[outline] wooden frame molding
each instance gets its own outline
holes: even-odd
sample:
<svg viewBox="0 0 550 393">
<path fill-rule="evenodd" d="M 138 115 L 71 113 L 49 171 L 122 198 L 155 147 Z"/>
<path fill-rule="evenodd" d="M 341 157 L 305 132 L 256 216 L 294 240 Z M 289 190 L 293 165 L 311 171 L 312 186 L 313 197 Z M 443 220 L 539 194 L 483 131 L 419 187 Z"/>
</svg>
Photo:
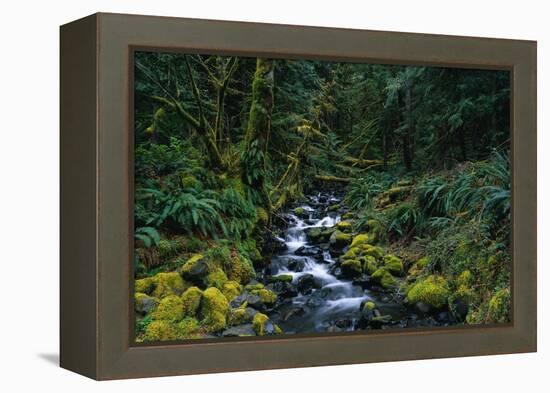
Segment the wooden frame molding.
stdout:
<svg viewBox="0 0 550 393">
<path fill-rule="evenodd" d="M 536 351 L 536 190 L 536 42 L 525 41 L 234 22 L 99 13 L 61 26 L 61 366 L 97 380 L 249 370 L 527 352 Z M 131 292 L 133 237 L 131 224 L 133 192 L 132 60 L 135 49 L 216 53 L 273 57 L 497 69 L 510 69 L 512 88 L 512 166 L 513 322 L 507 325 L 459 328 L 411 329 L 367 332 L 189 341 L 175 344 L 133 345 L 129 321 L 134 317 L 129 300 Z"/>
</svg>

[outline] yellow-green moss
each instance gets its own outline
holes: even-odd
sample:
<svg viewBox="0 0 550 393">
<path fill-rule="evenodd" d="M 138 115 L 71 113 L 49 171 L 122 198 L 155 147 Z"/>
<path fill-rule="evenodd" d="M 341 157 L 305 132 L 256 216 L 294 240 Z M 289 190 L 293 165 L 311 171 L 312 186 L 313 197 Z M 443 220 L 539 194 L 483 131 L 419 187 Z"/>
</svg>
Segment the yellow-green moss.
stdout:
<svg viewBox="0 0 550 393">
<path fill-rule="evenodd" d="M 376 304 L 375 303 L 371 301 L 367 301 L 363 306 L 363 310 L 366 311 L 372 311 L 376 308 Z"/>
<path fill-rule="evenodd" d="M 152 278 L 155 286 L 155 288 L 152 292 L 152 296 L 162 299 L 164 297 L 171 295 L 180 295 L 189 285 L 183 281 L 180 275 L 176 272 L 170 272 L 168 273 L 159 273 Z"/>
<path fill-rule="evenodd" d="M 361 274 L 362 272 L 362 268 L 361 261 L 358 259 L 346 259 L 341 263 L 341 267 L 344 273 L 349 276 L 356 276 Z"/>
<path fill-rule="evenodd" d="M 367 221 L 367 225 L 369 229 L 369 234 L 371 237 L 371 242 L 378 242 L 380 239 L 383 232 L 383 227 L 379 220 L 372 219 Z"/>
<path fill-rule="evenodd" d="M 348 221 L 341 221 L 336 224 L 336 227 L 340 230 L 344 232 L 348 232 L 352 230 L 352 223 Z"/>
<path fill-rule="evenodd" d="M 174 295 L 169 295 L 162 299 L 157 307 L 151 314 L 152 320 L 163 320 L 171 322 L 176 322 L 181 320 L 184 316 L 183 305 L 182 299 L 178 296 Z"/>
<path fill-rule="evenodd" d="M 256 283 L 246 285 L 245 289 L 249 290 L 250 291 L 261 289 L 265 288 L 263 287 L 265 286 L 261 283 L 258 282 Z"/>
<path fill-rule="evenodd" d="M 372 256 L 377 259 L 381 259 L 383 255 L 383 251 L 381 247 L 375 246 L 368 244 L 363 244 L 361 247 L 361 253 L 364 255 L 368 255 Z"/>
<path fill-rule="evenodd" d="M 416 261 L 416 265 L 417 265 L 419 269 L 424 269 L 430 262 L 429 258 L 426 256 L 424 256 Z"/>
<path fill-rule="evenodd" d="M 368 274 L 371 275 L 378 269 L 378 265 L 375 258 L 373 256 L 367 255 L 359 259 L 362 261 L 362 271 Z"/>
<path fill-rule="evenodd" d="M 213 332 L 218 331 L 226 327 L 227 322 L 226 319 L 230 308 L 227 299 L 220 290 L 214 287 L 210 287 L 203 292 L 203 295 L 199 314 L 201 315 L 202 319 L 201 323 L 208 332 Z"/>
<path fill-rule="evenodd" d="M 353 219 L 355 216 L 356 215 L 352 212 L 347 212 L 342 215 L 342 219 L 346 220 L 351 219 Z"/>
<path fill-rule="evenodd" d="M 247 258 L 239 254 L 236 254 L 231 259 L 230 268 L 228 272 L 228 276 L 230 280 L 236 281 L 241 284 L 245 284 L 255 277 L 255 272 L 251 261 Z"/>
<path fill-rule="evenodd" d="M 358 246 L 364 244 L 366 244 L 370 242 L 370 238 L 368 234 L 366 233 L 362 233 L 364 234 L 360 234 L 354 237 L 352 242 L 351 244 L 352 248 L 354 246 Z"/>
<path fill-rule="evenodd" d="M 228 320 L 228 324 L 232 326 L 238 325 L 251 322 L 250 314 L 246 312 L 247 302 L 245 301 L 240 307 L 231 309 L 229 313 Z"/>
<path fill-rule="evenodd" d="M 457 278 L 457 284 L 460 286 L 466 286 L 471 285 L 471 284 L 473 280 L 473 276 L 470 270 L 464 270 Z"/>
<path fill-rule="evenodd" d="M 194 286 L 189 288 L 183 293 L 181 297 L 182 301 L 182 307 L 184 315 L 193 317 L 197 314 L 200 304 L 202 297 L 202 292 L 199 288 Z"/>
<path fill-rule="evenodd" d="M 449 294 L 448 284 L 444 277 L 436 275 L 431 275 L 426 278 L 415 283 L 409 290 L 407 294 L 407 298 L 410 303 L 422 302 L 436 308 L 439 308 L 446 304 Z"/>
<path fill-rule="evenodd" d="M 256 289 L 251 291 L 251 293 L 260 297 L 261 301 L 265 304 L 266 304 L 270 305 L 275 303 L 277 299 L 277 295 L 272 291 L 266 288 L 261 288 L 263 289 Z"/>
<path fill-rule="evenodd" d="M 138 292 L 134 292 L 134 307 L 137 312 L 144 313 L 150 312 L 151 308 L 155 308 L 158 303 L 158 299 L 152 297 L 144 293 Z"/>
<path fill-rule="evenodd" d="M 372 279 L 379 284 L 384 288 L 391 288 L 395 286 L 397 282 L 396 281 L 389 271 L 384 268 L 379 268 L 371 275 Z"/>
<path fill-rule="evenodd" d="M 293 280 L 293 276 L 289 274 L 279 274 L 281 275 L 273 276 L 269 277 L 269 282 L 273 283 L 280 282 L 292 282 Z"/>
<path fill-rule="evenodd" d="M 294 214 L 298 216 L 300 216 L 304 215 L 305 211 L 304 208 L 300 207 L 298 207 L 294 209 Z"/>
<path fill-rule="evenodd" d="M 145 331 L 144 336 L 144 341 L 160 341 L 173 340 L 177 339 L 178 334 L 176 324 L 170 322 L 165 320 L 155 320 L 149 323 Z"/>
<path fill-rule="evenodd" d="M 196 187 L 199 183 L 197 179 L 192 175 L 188 175 L 183 174 L 181 178 L 181 184 L 183 188 L 196 188 Z"/>
<path fill-rule="evenodd" d="M 141 279 L 135 280 L 135 292 L 139 292 L 147 294 L 151 294 L 155 286 L 154 283 L 153 279 L 150 277 L 149 277 Z"/>
<path fill-rule="evenodd" d="M 256 335 L 261 336 L 265 335 L 266 324 L 269 320 L 268 316 L 262 313 L 256 313 L 253 319 L 253 330 L 255 331 Z"/>
<path fill-rule="evenodd" d="M 224 283 L 221 289 L 222 292 L 229 302 L 238 296 L 242 293 L 243 289 L 242 285 L 235 281 L 230 280 Z"/>
<path fill-rule="evenodd" d="M 215 287 L 219 289 L 222 289 L 223 285 L 228 281 L 228 278 L 223 270 L 216 268 L 211 272 L 204 278 L 204 282 L 207 287 Z"/>
<path fill-rule="evenodd" d="M 494 293 L 489 302 L 488 307 L 488 321 L 492 323 L 501 323 L 509 321 L 510 297 L 510 291 L 507 287 L 506 289 L 502 289 Z"/>
<path fill-rule="evenodd" d="M 177 335 L 177 339 L 181 339 L 200 338 L 200 325 L 197 319 L 192 317 L 188 317 L 177 323 L 176 327 Z"/>
<path fill-rule="evenodd" d="M 264 208 L 260 207 L 257 207 L 256 210 L 256 217 L 258 222 L 264 224 L 264 225 L 268 223 L 269 219 L 269 216 L 267 212 Z"/>
<path fill-rule="evenodd" d="M 384 264 L 386 268 L 391 274 L 396 275 L 401 275 L 403 272 L 403 264 L 401 259 L 394 255 L 388 254 L 390 255 L 386 255 L 383 259 Z"/>
</svg>

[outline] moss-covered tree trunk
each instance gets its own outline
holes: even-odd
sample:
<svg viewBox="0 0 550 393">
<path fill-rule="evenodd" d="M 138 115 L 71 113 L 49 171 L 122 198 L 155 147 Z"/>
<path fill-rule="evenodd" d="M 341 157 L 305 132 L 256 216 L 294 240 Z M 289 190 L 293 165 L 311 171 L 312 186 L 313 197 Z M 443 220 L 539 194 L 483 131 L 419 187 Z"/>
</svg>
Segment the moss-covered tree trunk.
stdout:
<svg viewBox="0 0 550 393">
<path fill-rule="evenodd" d="M 271 128 L 271 118 L 274 101 L 274 60 L 269 59 L 257 58 L 256 69 L 252 86 L 252 101 L 246 130 L 245 141 L 245 147 L 242 158 L 242 176 L 244 183 L 248 185 L 259 193 L 260 199 L 264 207 L 270 207 L 270 202 L 266 187 L 266 157 Z"/>
</svg>

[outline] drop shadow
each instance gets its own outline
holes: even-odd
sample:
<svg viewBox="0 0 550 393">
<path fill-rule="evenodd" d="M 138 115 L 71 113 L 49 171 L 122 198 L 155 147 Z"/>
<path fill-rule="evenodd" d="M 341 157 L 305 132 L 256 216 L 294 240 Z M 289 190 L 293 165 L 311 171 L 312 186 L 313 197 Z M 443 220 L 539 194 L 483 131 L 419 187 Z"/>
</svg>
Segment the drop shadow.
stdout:
<svg viewBox="0 0 550 393">
<path fill-rule="evenodd" d="M 38 357 L 51 364 L 57 366 L 59 366 L 59 363 L 60 359 L 59 354 L 55 353 L 42 353 L 37 355 Z"/>
</svg>

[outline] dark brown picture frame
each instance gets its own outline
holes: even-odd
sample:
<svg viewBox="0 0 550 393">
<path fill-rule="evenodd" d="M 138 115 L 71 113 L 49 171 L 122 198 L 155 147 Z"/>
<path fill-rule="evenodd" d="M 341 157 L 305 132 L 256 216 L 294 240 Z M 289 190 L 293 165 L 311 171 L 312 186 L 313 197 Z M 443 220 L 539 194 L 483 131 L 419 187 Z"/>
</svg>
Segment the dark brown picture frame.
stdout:
<svg viewBox="0 0 550 393">
<path fill-rule="evenodd" d="M 536 351 L 536 177 L 536 42 L 525 41 L 234 22 L 99 13 L 61 26 L 61 338 L 60 359 L 62 367 L 98 380 L 216 372 L 284 368 L 434 358 L 528 352 Z M 133 311 L 131 306 L 133 237 L 132 214 L 133 199 L 132 60 L 135 49 L 213 53 L 292 58 L 496 69 L 511 71 L 512 197 L 512 236 L 513 242 L 512 323 L 504 325 L 362 332 L 295 336 L 233 338 L 150 345 L 134 345 L 132 331 Z"/>
</svg>

